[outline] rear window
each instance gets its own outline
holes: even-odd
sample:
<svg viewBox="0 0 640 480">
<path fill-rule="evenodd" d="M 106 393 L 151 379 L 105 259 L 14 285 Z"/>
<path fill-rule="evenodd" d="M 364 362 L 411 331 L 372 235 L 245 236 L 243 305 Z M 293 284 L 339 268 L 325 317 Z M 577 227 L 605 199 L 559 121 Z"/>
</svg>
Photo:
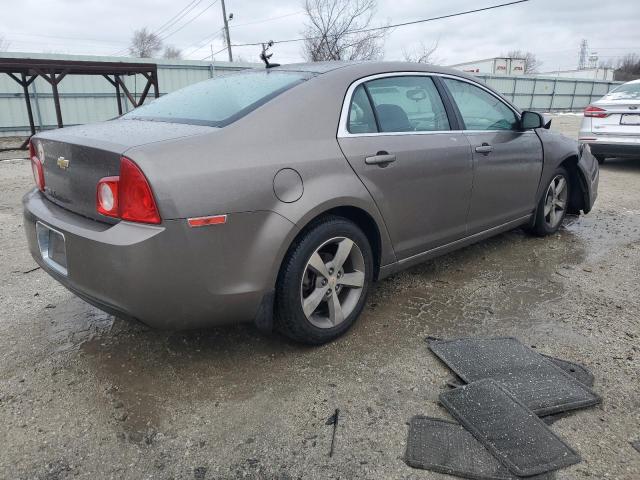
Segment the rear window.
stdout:
<svg viewBox="0 0 640 480">
<path fill-rule="evenodd" d="M 605 96 L 606 99 L 611 100 L 640 100 L 640 82 L 635 83 L 629 83 L 621 85 L 610 92 Z"/>
<path fill-rule="evenodd" d="M 284 72 L 262 70 L 258 71 L 247 71 L 215 77 L 209 80 L 197 83 L 163 96 L 150 103 L 137 108 L 121 117 L 125 119 L 157 121 L 202 125 L 220 127 L 227 125 L 240 118 L 281 93 L 310 78 L 310 74 L 299 72 Z"/>
</svg>

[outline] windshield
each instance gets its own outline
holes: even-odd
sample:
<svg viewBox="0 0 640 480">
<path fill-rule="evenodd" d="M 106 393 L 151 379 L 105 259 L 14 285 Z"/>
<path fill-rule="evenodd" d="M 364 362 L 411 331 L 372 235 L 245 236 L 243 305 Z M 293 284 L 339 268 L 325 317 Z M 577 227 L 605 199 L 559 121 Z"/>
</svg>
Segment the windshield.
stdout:
<svg viewBox="0 0 640 480">
<path fill-rule="evenodd" d="M 166 95 L 150 103 L 137 108 L 121 117 L 125 119 L 159 121 L 202 125 L 218 127 L 230 124 L 281 93 L 309 78 L 310 74 L 298 72 L 282 72 L 263 70 L 258 71 L 252 70 L 217 77 L 189 86 Z"/>
<path fill-rule="evenodd" d="M 604 98 L 611 100 L 640 100 L 640 82 L 630 83 L 624 84 L 616 88 L 607 94 Z"/>
</svg>

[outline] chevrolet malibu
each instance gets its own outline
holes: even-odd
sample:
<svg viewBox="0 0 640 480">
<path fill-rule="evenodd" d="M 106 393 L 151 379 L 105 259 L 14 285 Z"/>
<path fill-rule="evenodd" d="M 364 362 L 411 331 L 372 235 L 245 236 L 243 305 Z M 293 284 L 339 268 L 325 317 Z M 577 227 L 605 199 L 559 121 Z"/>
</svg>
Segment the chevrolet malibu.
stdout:
<svg viewBox="0 0 640 480">
<path fill-rule="evenodd" d="M 523 227 L 540 236 L 556 233 L 567 213 L 590 212 L 597 194 L 598 166 L 588 147 L 552 132 L 540 113 L 521 111 L 492 89 L 462 72 L 420 64 L 400 63 L 314 63 L 244 71 L 214 78 L 171 93 L 113 120 L 37 134 L 31 141 L 31 159 L 36 187 L 24 197 L 25 228 L 30 250 L 38 265 L 78 296 L 106 311 L 166 329 L 193 328 L 254 320 L 260 329 L 275 328 L 297 341 L 320 345 L 344 333 L 360 315 L 373 282 L 415 264 L 516 227 Z"/>
</svg>

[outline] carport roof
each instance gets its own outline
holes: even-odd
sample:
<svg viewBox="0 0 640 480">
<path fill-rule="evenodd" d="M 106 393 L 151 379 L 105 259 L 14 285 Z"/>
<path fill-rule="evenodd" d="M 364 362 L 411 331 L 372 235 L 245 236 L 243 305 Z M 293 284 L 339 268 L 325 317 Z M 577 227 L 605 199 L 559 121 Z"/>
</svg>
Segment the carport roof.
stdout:
<svg viewBox="0 0 640 480">
<path fill-rule="evenodd" d="M 37 74 L 38 70 L 56 74 L 104 75 L 109 74 L 129 75 L 129 74 L 157 72 L 157 65 L 153 63 L 113 62 L 89 61 L 63 60 L 20 58 L 4 58 L 0 57 L 0 72 L 5 73 L 23 73 L 27 75 Z"/>
</svg>

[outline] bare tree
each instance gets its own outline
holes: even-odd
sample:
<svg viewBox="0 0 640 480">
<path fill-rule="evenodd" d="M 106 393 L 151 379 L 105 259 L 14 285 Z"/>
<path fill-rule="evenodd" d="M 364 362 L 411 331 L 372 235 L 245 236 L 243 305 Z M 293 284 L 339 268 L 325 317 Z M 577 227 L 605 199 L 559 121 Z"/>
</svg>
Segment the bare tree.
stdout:
<svg viewBox="0 0 640 480">
<path fill-rule="evenodd" d="M 633 53 L 625 55 L 619 62 L 614 74 L 615 81 L 628 81 L 640 78 L 640 55 Z"/>
<path fill-rule="evenodd" d="M 533 73 L 537 73 L 542 65 L 542 62 L 531 52 L 524 52 L 520 50 L 511 50 L 504 56 L 509 58 L 513 58 L 524 59 L 525 63 L 524 68 L 524 74 Z"/>
<path fill-rule="evenodd" d="M 427 45 L 422 41 L 416 46 L 409 50 L 402 49 L 403 57 L 405 61 L 410 62 L 430 64 L 437 64 L 441 62 L 435 55 L 439 43 L 437 40 L 430 45 Z"/>
<path fill-rule="evenodd" d="M 7 41 L 3 35 L 0 35 L 0 52 L 5 51 L 7 51 L 10 45 L 10 43 L 8 40 Z"/>
<path fill-rule="evenodd" d="M 162 41 L 159 36 L 149 31 L 145 27 L 134 32 L 129 48 L 129 52 L 132 57 L 145 58 L 154 57 L 162 48 Z"/>
<path fill-rule="evenodd" d="M 305 26 L 304 35 L 306 39 L 304 45 L 304 56 L 310 61 L 339 60 L 367 60 L 376 59 L 382 57 L 385 30 L 360 31 L 371 27 L 372 22 L 377 6 L 376 0 L 305 0 L 304 7 L 308 20 Z"/>
<path fill-rule="evenodd" d="M 181 59 L 182 57 L 182 51 L 179 49 L 175 47 L 171 46 L 166 46 L 163 54 L 163 58 L 168 59 Z"/>
</svg>

